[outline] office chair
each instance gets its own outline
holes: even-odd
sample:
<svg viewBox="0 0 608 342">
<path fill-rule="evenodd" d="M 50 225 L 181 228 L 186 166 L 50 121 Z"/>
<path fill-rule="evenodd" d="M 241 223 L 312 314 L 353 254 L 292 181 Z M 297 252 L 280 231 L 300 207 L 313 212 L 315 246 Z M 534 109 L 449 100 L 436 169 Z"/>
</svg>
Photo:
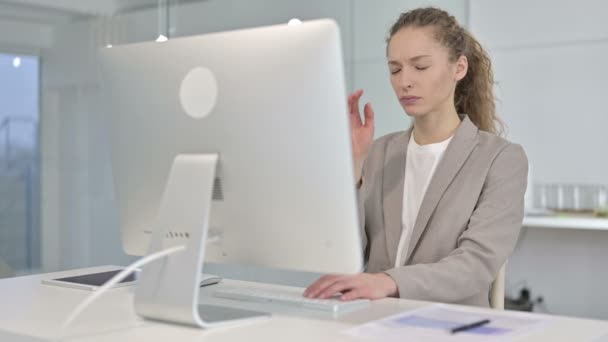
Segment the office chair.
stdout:
<svg viewBox="0 0 608 342">
<path fill-rule="evenodd" d="M 494 309 L 500 310 L 504 310 L 505 294 L 505 283 L 506 261 L 499 271 L 497 276 L 492 285 L 490 292 L 490 306 Z"/>
</svg>

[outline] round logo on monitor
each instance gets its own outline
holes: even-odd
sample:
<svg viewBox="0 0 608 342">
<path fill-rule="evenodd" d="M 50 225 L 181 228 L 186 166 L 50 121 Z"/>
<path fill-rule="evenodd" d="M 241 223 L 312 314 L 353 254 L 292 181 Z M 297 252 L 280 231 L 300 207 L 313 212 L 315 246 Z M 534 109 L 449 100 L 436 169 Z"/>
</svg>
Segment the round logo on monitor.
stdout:
<svg viewBox="0 0 608 342">
<path fill-rule="evenodd" d="M 209 115 L 213 109 L 216 103 L 218 90 L 216 79 L 214 75 L 209 69 L 202 67 L 196 67 L 188 72 L 182 81 L 179 92 L 179 97 L 181 105 L 186 114 L 194 118 L 203 118 Z"/>
</svg>

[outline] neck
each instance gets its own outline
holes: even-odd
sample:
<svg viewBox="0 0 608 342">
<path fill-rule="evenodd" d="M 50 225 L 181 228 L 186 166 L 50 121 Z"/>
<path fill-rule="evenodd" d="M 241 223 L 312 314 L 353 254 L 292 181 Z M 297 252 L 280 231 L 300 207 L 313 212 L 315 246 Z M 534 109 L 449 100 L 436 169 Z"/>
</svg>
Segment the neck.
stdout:
<svg viewBox="0 0 608 342">
<path fill-rule="evenodd" d="M 422 145 L 437 143 L 445 140 L 452 136 L 460 124 L 461 120 L 453 106 L 451 110 L 440 112 L 429 113 L 415 119 L 413 132 L 416 143 Z"/>
</svg>

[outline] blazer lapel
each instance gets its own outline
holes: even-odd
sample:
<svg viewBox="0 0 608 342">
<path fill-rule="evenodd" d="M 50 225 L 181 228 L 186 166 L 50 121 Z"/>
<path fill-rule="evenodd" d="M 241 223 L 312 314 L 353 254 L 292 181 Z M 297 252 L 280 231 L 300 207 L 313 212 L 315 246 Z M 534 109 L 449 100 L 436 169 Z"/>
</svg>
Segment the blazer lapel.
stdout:
<svg viewBox="0 0 608 342">
<path fill-rule="evenodd" d="M 413 253 L 422 234 L 426 228 L 428 222 L 442 196 L 471 153 L 477 142 L 477 137 L 478 129 L 470 120 L 466 115 L 457 129 L 452 140 L 448 146 L 429 184 L 428 188 L 421 204 L 409 242 L 407 251 L 407 255 L 401 257 L 400 264 L 402 265 L 409 260 Z M 398 219 L 401 220 L 401 215 Z"/>
<path fill-rule="evenodd" d="M 411 129 L 401 134 L 397 135 L 392 141 L 388 142 L 386 149 L 384 165 L 382 190 L 384 223 L 387 251 L 391 266 L 394 263 L 402 229 L 401 221 L 403 202 L 403 197 L 404 177 L 407 147 L 410 137 Z"/>
</svg>

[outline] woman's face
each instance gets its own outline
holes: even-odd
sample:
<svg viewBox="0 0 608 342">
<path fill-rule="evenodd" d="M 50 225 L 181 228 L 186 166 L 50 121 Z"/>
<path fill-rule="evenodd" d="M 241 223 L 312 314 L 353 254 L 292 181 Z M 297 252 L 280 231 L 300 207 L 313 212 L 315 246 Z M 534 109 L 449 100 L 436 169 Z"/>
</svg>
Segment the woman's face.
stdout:
<svg viewBox="0 0 608 342">
<path fill-rule="evenodd" d="M 434 27 L 417 28 L 407 27 L 398 31 L 390 40 L 387 52 L 387 56 L 392 86 L 402 106 L 408 115 L 415 117 L 425 116 L 430 113 L 440 113 L 454 110 L 454 92 L 457 82 L 466 76 L 467 66 L 466 57 L 462 56 L 455 62 L 450 62 L 448 49 L 439 43 L 434 37 Z"/>
</svg>

